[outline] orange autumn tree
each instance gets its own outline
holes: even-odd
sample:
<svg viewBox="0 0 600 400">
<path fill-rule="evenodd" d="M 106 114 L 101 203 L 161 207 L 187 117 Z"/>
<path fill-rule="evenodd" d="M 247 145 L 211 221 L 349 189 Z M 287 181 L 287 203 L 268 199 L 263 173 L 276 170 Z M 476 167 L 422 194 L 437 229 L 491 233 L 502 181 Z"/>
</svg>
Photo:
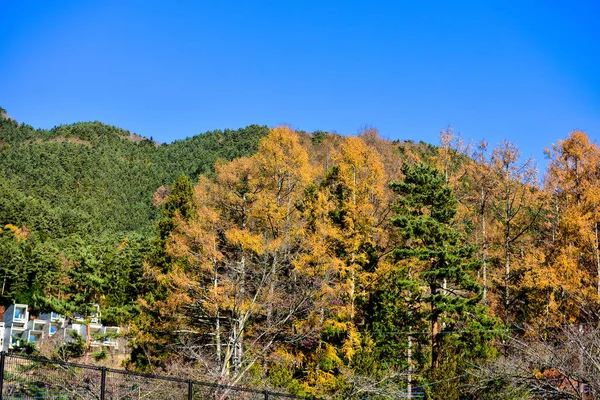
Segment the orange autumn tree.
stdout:
<svg viewBox="0 0 600 400">
<path fill-rule="evenodd" d="M 189 219 L 177 218 L 174 231 L 167 246 L 167 253 L 182 265 L 182 275 L 172 277 L 182 290 L 172 296 L 182 299 L 178 318 L 179 344 L 176 349 L 185 357 L 199 362 L 203 373 L 214 377 L 220 382 L 235 384 L 255 378 L 260 379 L 268 366 L 267 357 L 283 345 L 282 340 L 293 341 L 293 323 L 308 307 L 312 293 L 304 273 L 294 268 L 294 262 L 302 248 L 300 214 L 295 206 L 312 178 L 313 171 L 308 164 L 308 154 L 298 141 L 296 134 L 288 127 L 274 128 L 260 143 L 258 153 L 248 158 L 240 158 L 228 163 L 216 163 L 214 180 L 201 177 L 195 188 L 196 213 Z"/>
<path fill-rule="evenodd" d="M 277 127 L 260 142 L 257 154 L 227 162 L 216 162 L 214 175 L 200 177 L 192 192 L 192 202 L 180 205 L 186 209 L 169 213 L 169 229 L 161 238 L 164 242 L 164 264 L 147 266 L 147 285 L 154 288 L 139 301 L 145 312 L 137 333 L 147 335 L 143 350 L 152 356 L 157 343 L 171 359 L 183 361 L 197 377 L 230 384 L 253 384 L 267 382 L 274 387 L 287 388 L 295 394 L 324 396 L 348 394 L 362 382 L 394 377 L 393 385 L 403 385 L 401 366 L 392 371 L 381 361 L 365 316 L 369 296 L 397 265 L 387 255 L 402 232 L 388 228 L 390 213 L 390 189 L 386 187 L 386 180 L 396 179 L 398 163 L 407 159 L 398 146 L 385 149 L 385 143 L 374 131 L 364 132 L 361 137 L 324 136 L 325 149 L 319 149 L 320 144 L 286 127 Z M 463 165 L 451 173 L 451 180 L 469 173 L 467 156 L 456 153 Z M 418 370 L 419 342 L 408 345 L 415 358 L 407 357 L 407 363 Z M 430 161 L 436 162 L 437 151 L 430 151 Z M 410 149 L 416 155 L 424 147 L 420 145 Z M 460 220 L 458 229 L 469 225 Z"/>
<path fill-rule="evenodd" d="M 505 323 L 514 323 L 519 309 L 523 302 L 522 280 L 524 272 L 532 267 L 529 263 L 528 254 L 532 249 L 530 234 L 540 214 L 541 206 L 537 198 L 537 169 L 532 158 L 521 160 L 521 153 L 514 143 L 505 141 L 492 150 L 491 161 L 491 166 L 496 182 L 493 201 L 491 207 L 494 218 L 490 235 L 492 256 L 495 260 L 496 267 L 494 272 L 497 300 L 494 308 L 497 315 L 502 317 Z"/>
<path fill-rule="evenodd" d="M 492 206 L 495 198 L 498 181 L 492 167 L 491 155 L 488 149 L 488 143 L 484 140 L 478 144 L 476 149 L 471 156 L 475 162 L 469 163 L 465 177 L 462 181 L 462 190 L 466 193 L 464 201 L 469 211 L 469 219 L 473 225 L 471 243 L 478 247 L 479 258 L 481 262 L 480 279 L 482 286 L 482 298 L 484 303 L 489 303 L 487 297 L 490 284 L 489 276 L 490 252 L 490 227 L 493 221 Z"/>
<path fill-rule="evenodd" d="M 334 163 L 321 183 L 308 189 L 302 207 L 306 223 L 304 241 L 307 251 L 298 261 L 298 266 L 314 277 L 321 289 L 315 300 L 315 305 L 303 328 L 307 331 L 314 329 L 313 341 L 306 344 L 303 355 L 307 364 L 303 378 L 306 385 L 316 387 L 317 393 L 326 392 L 347 384 L 348 375 L 343 376 L 338 372 L 352 365 L 356 353 L 363 349 L 364 339 L 358 329 L 359 320 L 357 301 L 365 289 L 365 285 L 378 263 L 378 243 L 384 231 L 378 227 L 380 211 L 384 206 L 384 173 L 379 154 L 358 137 L 348 137 L 333 157 Z"/>
<path fill-rule="evenodd" d="M 600 295 L 600 262 L 598 225 L 600 221 L 599 207 L 600 201 L 600 150 L 597 144 L 590 142 L 589 138 L 583 131 L 572 131 L 565 140 L 559 142 L 546 152 L 550 160 L 546 182 L 546 189 L 551 197 L 551 203 L 554 219 L 551 228 L 551 241 L 548 252 L 548 276 L 552 278 L 553 291 L 548 295 L 548 308 L 556 313 L 559 319 L 571 321 L 579 319 L 582 304 L 590 303 Z"/>
<path fill-rule="evenodd" d="M 437 157 L 435 159 L 435 165 L 439 170 L 443 172 L 446 181 L 451 187 L 455 188 L 459 185 L 459 181 L 465 174 L 466 170 L 465 165 L 467 162 L 467 155 L 469 151 L 469 146 L 465 143 L 460 134 L 455 133 L 453 127 L 450 126 L 440 131 L 439 136 L 440 140 L 440 144 Z"/>
</svg>

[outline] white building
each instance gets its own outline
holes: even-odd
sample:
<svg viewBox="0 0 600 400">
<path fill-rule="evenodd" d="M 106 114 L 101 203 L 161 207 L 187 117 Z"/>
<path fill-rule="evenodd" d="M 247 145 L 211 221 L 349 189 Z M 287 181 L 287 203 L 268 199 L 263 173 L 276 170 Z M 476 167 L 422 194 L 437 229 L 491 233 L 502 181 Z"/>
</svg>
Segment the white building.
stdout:
<svg viewBox="0 0 600 400">
<path fill-rule="evenodd" d="M 53 336 L 62 329 L 66 328 L 67 321 L 64 316 L 54 312 L 44 313 L 39 316 L 41 320 L 47 321 L 47 337 L 51 337 Z"/>
<path fill-rule="evenodd" d="M 40 315 L 39 319 L 30 319 L 27 304 L 13 304 L 4 311 L 3 320 L 0 324 L 0 350 L 7 351 L 12 348 L 21 340 L 40 345 L 45 339 L 52 338 L 54 343 L 75 341 L 75 332 L 85 341 L 91 350 L 98 350 L 104 347 L 116 350 L 119 348 L 117 337 L 121 332 L 121 328 L 113 326 L 102 326 L 100 308 L 97 304 L 91 304 L 92 310 L 86 315 L 75 313 L 70 319 L 56 312 L 44 313 Z"/>
<path fill-rule="evenodd" d="M 28 306 L 25 304 L 13 304 L 7 308 L 3 315 L 4 331 L 2 350 L 5 351 L 12 348 L 17 345 L 19 340 L 29 340 L 28 333 L 27 335 L 29 317 Z M 34 340 L 36 334 L 34 332 Z"/>
<path fill-rule="evenodd" d="M 112 348 L 116 350 L 118 350 L 118 342 L 116 336 L 117 335 L 121 333 L 121 331 L 120 327 L 110 326 L 105 326 L 107 327 L 103 327 L 103 334 L 106 335 L 102 344 L 104 346 Z"/>
<path fill-rule="evenodd" d="M 47 328 L 48 321 L 43 320 L 39 319 L 33 320 L 28 320 L 27 328 L 24 333 L 24 338 L 27 342 L 36 344 L 41 343 L 45 336 L 45 332 Z"/>
</svg>

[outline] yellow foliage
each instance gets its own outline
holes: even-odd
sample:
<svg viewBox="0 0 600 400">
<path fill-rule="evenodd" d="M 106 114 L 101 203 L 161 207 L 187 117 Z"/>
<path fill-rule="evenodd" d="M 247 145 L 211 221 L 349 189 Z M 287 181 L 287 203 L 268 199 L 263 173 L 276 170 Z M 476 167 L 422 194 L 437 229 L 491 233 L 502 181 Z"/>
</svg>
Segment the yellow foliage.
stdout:
<svg viewBox="0 0 600 400">
<path fill-rule="evenodd" d="M 235 227 L 230 229 L 225 232 L 225 236 L 230 243 L 241 246 L 246 250 L 252 251 L 259 255 L 263 254 L 265 250 L 264 245 L 263 239 L 261 235 L 252 233 L 246 229 L 240 229 Z"/>
<path fill-rule="evenodd" d="M 341 350 L 342 354 L 346 360 L 351 361 L 353 357 L 360 348 L 361 346 L 361 337 L 359 333 L 354 326 L 347 332 L 347 336 L 344 342 Z"/>
<path fill-rule="evenodd" d="M 20 241 L 25 240 L 30 236 L 30 232 L 27 228 L 26 226 L 18 227 L 12 224 L 6 224 L 5 228 L 11 231 L 16 239 L 20 242 Z"/>
<path fill-rule="evenodd" d="M 350 137 L 345 140 L 340 149 L 340 152 L 334 156 L 334 160 L 337 164 L 340 171 L 340 177 L 344 182 L 345 185 L 353 190 L 353 194 L 359 197 L 359 200 L 352 199 L 354 204 L 358 202 L 365 204 L 369 203 L 372 198 L 380 198 L 383 196 L 384 178 L 384 169 L 379 155 L 376 150 L 366 145 L 363 140 L 357 137 Z"/>
<path fill-rule="evenodd" d="M 322 388 L 327 391 L 332 391 L 338 388 L 339 383 L 337 378 L 333 373 L 320 371 L 317 376 L 316 383 L 315 381 L 316 386 Z"/>
<path fill-rule="evenodd" d="M 343 361 L 338 356 L 336 348 L 330 344 L 325 344 L 322 352 L 320 356 L 322 366 L 323 365 L 326 365 L 329 367 L 324 370 L 330 370 L 336 367 L 343 365 Z"/>
</svg>

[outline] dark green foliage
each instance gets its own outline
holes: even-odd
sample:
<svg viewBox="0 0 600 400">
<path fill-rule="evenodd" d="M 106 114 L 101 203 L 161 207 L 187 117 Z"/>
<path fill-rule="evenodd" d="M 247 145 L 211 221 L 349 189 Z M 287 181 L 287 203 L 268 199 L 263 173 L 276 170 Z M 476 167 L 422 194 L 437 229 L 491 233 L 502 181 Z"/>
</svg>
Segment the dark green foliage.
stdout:
<svg viewBox="0 0 600 400">
<path fill-rule="evenodd" d="M 160 146 L 159 151 L 161 155 L 161 167 L 171 171 L 170 179 L 166 182 L 173 182 L 179 175 L 186 175 L 196 179 L 200 174 L 211 175 L 214 163 L 219 159 L 229 160 L 253 154 L 258 150 L 258 141 L 268 133 L 268 126 L 250 125 L 243 129 L 233 130 L 227 129 L 223 131 L 219 130 L 212 131 L 183 140 L 179 140 L 167 145 Z"/>
<path fill-rule="evenodd" d="M 53 358 L 58 359 L 62 361 L 67 361 L 73 358 L 79 358 L 85 354 L 86 347 L 86 343 L 82 336 L 74 331 L 68 332 L 72 340 L 69 341 L 57 347 L 56 351 Z"/>
<path fill-rule="evenodd" d="M 149 254 L 147 258 L 150 263 L 155 266 L 160 268 L 165 273 L 171 264 L 171 260 L 165 250 L 166 243 L 174 227 L 174 219 L 177 214 L 186 219 L 191 216 L 194 209 L 193 196 L 193 186 L 191 180 L 186 175 L 181 175 L 175 183 L 171 192 L 164 202 L 162 209 L 163 218 L 156 223 L 156 234 L 152 242 Z M 154 288 L 147 288 L 144 292 L 150 291 Z"/>
<path fill-rule="evenodd" d="M 188 176 L 181 175 L 174 184 L 172 192 L 165 201 L 163 207 L 163 213 L 166 218 L 173 218 L 177 212 L 185 219 L 191 217 L 194 210 L 193 197 L 193 185 Z"/>
<path fill-rule="evenodd" d="M 412 293 L 416 293 L 415 284 L 421 288 L 421 308 L 411 311 L 410 318 L 421 316 L 423 322 L 428 322 L 431 334 L 427 336 L 431 353 L 431 370 L 426 374 L 433 381 L 449 376 L 460 377 L 468 362 L 493 356 L 492 340 L 500 335 L 500 324 L 496 319 L 488 317 L 486 308 L 478 304 L 481 299 L 481 289 L 475 280 L 475 272 L 480 264 L 473 258 L 475 248 L 466 244 L 453 225 L 457 203 L 450 187 L 446 184 L 444 176 L 436 169 L 423 164 L 403 167 L 404 181 L 391 183 L 391 188 L 398 196 L 398 202 L 392 207 L 396 214 L 391 220 L 401 238 L 401 244 L 392 252 L 396 260 L 408 263 L 409 269 L 413 271 L 414 281 L 410 284 L 410 276 L 388 289 L 383 300 L 388 309 L 380 311 L 382 321 L 391 321 L 384 329 L 392 338 L 394 331 L 393 322 L 389 316 L 396 318 L 408 317 L 408 306 L 416 303 L 408 301 L 402 309 L 402 302 L 393 301 L 403 287 L 412 287 Z M 431 389 L 436 399 L 444 393 L 445 398 L 454 398 L 457 390 L 463 380 L 437 385 Z M 377 338 L 378 326 L 373 323 L 373 330 Z M 400 320 L 396 320 L 397 326 L 401 326 Z"/>
<path fill-rule="evenodd" d="M 60 252 L 49 243 L 44 242 L 35 237 L 25 240 L 17 240 L 11 231 L 6 229 L 0 232 L 0 297 L 5 304 L 13 301 L 29 304 L 34 307 L 41 305 L 38 300 L 42 295 L 44 288 L 52 284 L 52 280 L 61 271 L 61 261 Z"/>
<path fill-rule="evenodd" d="M 387 366 L 402 370 L 407 368 L 408 350 L 408 343 L 409 335 L 414 344 L 412 351 L 413 361 L 423 364 L 427 358 L 423 351 L 422 343 L 426 343 L 428 325 L 420 305 L 421 296 L 418 282 L 410 277 L 407 270 L 399 269 L 383 279 L 371 294 L 364 308 L 365 312 L 367 329 L 375 343 L 377 358 Z"/>
<path fill-rule="evenodd" d="M 238 130 L 213 131 L 167 145 L 158 146 L 147 140 L 123 130 L 97 122 L 62 126 L 49 130 L 35 130 L 29 126 L 0 118 L 0 142 L 9 145 L 0 158 L 0 197 L 0 218 L 0 225 L 25 223 L 30 230 L 43 232 L 50 237 L 63 237 L 75 232 L 86 235 L 105 230 L 120 232 L 137 231 L 151 234 L 154 223 L 159 215 L 157 208 L 153 206 L 153 194 L 162 185 L 169 185 L 183 174 L 195 178 L 202 174 L 211 173 L 214 162 L 219 158 L 230 159 L 255 153 L 259 139 L 269 131 L 267 127 L 254 125 Z"/>
<path fill-rule="evenodd" d="M 317 145 L 322 143 L 327 137 L 329 133 L 322 131 L 319 130 L 311 133 L 311 141 L 313 145 Z"/>
<path fill-rule="evenodd" d="M 18 339 L 12 350 L 13 352 L 18 353 L 25 354 L 31 356 L 35 356 L 39 354 L 39 352 L 35 344 L 27 341 L 24 339 Z"/>
<path fill-rule="evenodd" d="M 474 272 L 480 265 L 473 257 L 476 248 L 465 244 L 451 224 L 456 212 L 457 203 L 451 189 L 440 172 L 429 166 L 419 164 L 413 167 L 403 166 L 403 173 L 405 177 L 403 182 L 395 182 L 391 184 L 392 190 L 399 195 L 398 202 L 393 207 L 396 214 L 392 221 L 393 225 L 397 227 L 404 241 L 403 245 L 394 250 L 395 259 L 414 259 L 425 265 L 419 275 L 428 285 L 429 293 L 424 300 L 432 305 L 432 318 L 437 318 L 443 314 L 463 314 L 472 306 L 476 305 L 481 300 L 481 289 L 475 280 Z M 448 285 L 446 291 L 442 293 L 445 284 Z M 453 295 L 447 295 L 450 290 Z"/>
<path fill-rule="evenodd" d="M 106 359 L 108 355 L 108 353 L 105 347 L 102 347 L 102 348 L 100 351 L 92 353 L 92 357 L 93 357 L 95 361 L 101 361 Z"/>
</svg>

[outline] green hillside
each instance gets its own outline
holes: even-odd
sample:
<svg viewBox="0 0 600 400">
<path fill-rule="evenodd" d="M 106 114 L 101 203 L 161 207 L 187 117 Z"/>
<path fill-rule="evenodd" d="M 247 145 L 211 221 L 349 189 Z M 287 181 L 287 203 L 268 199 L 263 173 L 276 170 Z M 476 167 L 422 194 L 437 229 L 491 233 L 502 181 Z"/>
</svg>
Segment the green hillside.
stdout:
<svg viewBox="0 0 600 400">
<path fill-rule="evenodd" d="M 201 174 L 210 174 L 214 162 L 220 158 L 228 160 L 255 152 L 259 139 L 268 132 L 268 127 L 255 125 L 239 130 L 212 131 L 170 144 L 160 145 L 128 131 L 98 122 L 88 122 L 59 126 L 49 130 L 37 129 L 10 119 L 4 110 L 0 109 L 0 244 L 0 302 L 24 301 L 38 309 L 48 306 L 43 290 L 64 301 L 52 306 L 63 308 L 75 303 L 101 302 L 107 311 L 106 316 L 119 315 L 125 317 L 133 306 L 134 290 L 141 272 L 143 255 L 153 235 L 156 222 L 161 217 L 160 210 L 154 203 L 154 193 L 160 188 L 168 193 L 169 186 L 181 175 L 188 175 L 194 180 Z"/>
</svg>

